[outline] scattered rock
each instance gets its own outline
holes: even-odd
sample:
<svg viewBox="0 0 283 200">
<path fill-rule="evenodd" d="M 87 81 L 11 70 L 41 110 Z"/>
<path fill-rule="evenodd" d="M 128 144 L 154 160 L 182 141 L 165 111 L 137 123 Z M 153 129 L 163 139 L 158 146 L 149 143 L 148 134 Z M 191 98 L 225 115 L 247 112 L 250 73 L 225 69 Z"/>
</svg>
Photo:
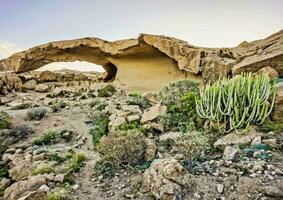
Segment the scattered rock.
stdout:
<svg viewBox="0 0 283 200">
<path fill-rule="evenodd" d="M 239 150 L 230 146 L 226 146 L 223 154 L 223 159 L 228 161 L 231 160 L 231 161 L 235 159 L 236 155 L 239 151 Z"/>
<path fill-rule="evenodd" d="M 157 199 L 171 200 L 176 199 L 176 195 L 182 191 L 182 180 L 186 172 L 185 168 L 182 167 L 177 160 L 170 158 L 166 159 L 157 159 L 153 161 L 150 167 L 144 172 L 143 177 L 143 187 L 145 191 L 152 192 Z"/>
<path fill-rule="evenodd" d="M 215 147 L 223 147 L 229 145 L 238 145 L 240 144 L 245 145 L 249 145 L 253 140 L 255 138 L 258 136 L 262 135 L 254 130 L 251 130 L 251 131 L 244 134 L 239 134 L 234 131 L 218 139 L 214 144 Z"/>
<path fill-rule="evenodd" d="M 153 106 L 144 112 L 141 119 L 141 123 L 145 123 L 145 122 L 154 120 L 155 119 L 159 116 L 165 113 L 166 111 L 166 106 L 162 106 L 161 104 L 155 104 L 157 105 Z"/>
<path fill-rule="evenodd" d="M 35 89 L 37 92 L 47 92 L 49 90 L 49 86 L 45 84 L 38 84 Z"/>
<path fill-rule="evenodd" d="M 34 79 L 32 79 L 24 83 L 23 87 L 26 89 L 30 90 L 34 90 L 35 89 L 37 85 L 37 81 Z"/>
<path fill-rule="evenodd" d="M 155 159 L 155 157 L 157 150 L 157 146 L 154 140 L 150 139 L 146 139 L 146 145 L 145 154 L 144 156 L 146 161 L 151 161 Z"/>
<path fill-rule="evenodd" d="M 262 68 L 255 73 L 258 74 L 267 74 L 270 78 L 272 80 L 277 79 L 279 76 L 279 74 L 274 68 L 270 67 L 264 67 Z"/>
</svg>

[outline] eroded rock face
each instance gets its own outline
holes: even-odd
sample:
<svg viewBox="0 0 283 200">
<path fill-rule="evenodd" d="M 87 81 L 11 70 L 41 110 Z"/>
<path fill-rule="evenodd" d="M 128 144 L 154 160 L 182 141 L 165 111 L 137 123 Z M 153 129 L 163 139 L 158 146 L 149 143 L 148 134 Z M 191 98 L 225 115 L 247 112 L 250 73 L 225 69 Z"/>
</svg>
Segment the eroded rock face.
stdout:
<svg viewBox="0 0 283 200">
<path fill-rule="evenodd" d="M 277 121 L 283 123 L 283 83 L 279 83 L 278 85 L 277 83 L 277 95 L 276 93 L 274 108 L 272 114 L 272 118 Z"/>
<path fill-rule="evenodd" d="M 54 42 L 34 47 L 28 50 L 17 53 L 4 60 L 0 61 L 0 70 L 5 71 L 9 70 L 17 72 L 25 72 L 37 69 L 47 64 L 54 62 L 58 62 L 82 60 L 103 66 L 108 73 L 107 80 L 115 80 L 120 83 L 125 89 L 143 91 L 154 91 L 159 89 L 166 84 L 175 80 L 188 78 L 191 79 L 199 79 L 207 81 L 214 81 L 220 76 L 224 76 L 230 74 L 232 69 L 234 74 L 238 74 L 244 71 L 250 71 L 255 72 L 264 67 L 268 66 L 274 68 L 282 77 L 283 73 L 282 65 L 283 47 L 283 31 L 278 32 L 265 39 L 252 42 L 245 42 L 234 48 L 204 48 L 191 45 L 184 41 L 174 38 L 158 35 L 141 34 L 138 39 L 129 39 L 110 42 L 96 38 L 86 38 L 71 40 Z"/>
</svg>

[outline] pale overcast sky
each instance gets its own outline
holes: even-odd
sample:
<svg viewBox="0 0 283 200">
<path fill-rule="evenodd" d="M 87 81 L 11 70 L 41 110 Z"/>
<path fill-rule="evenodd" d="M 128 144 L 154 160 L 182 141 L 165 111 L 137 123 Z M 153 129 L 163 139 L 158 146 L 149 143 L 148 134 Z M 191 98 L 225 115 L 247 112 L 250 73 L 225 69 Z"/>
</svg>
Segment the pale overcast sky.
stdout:
<svg viewBox="0 0 283 200">
<path fill-rule="evenodd" d="M 130 38 L 135 38 L 141 33 L 159 34 L 176 37 L 187 41 L 191 44 L 208 47 L 230 47 L 235 46 L 245 40 L 249 41 L 263 38 L 283 28 L 283 0 L 0 0 L 0 52 L 0 56 L 7 55 L 19 48 L 24 49 L 51 41 L 58 40 L 71 39 L 83 37 L 98 37 L 108 40 L 114 40 Z M 5 52 L 1 50 L 1 46 L 9 49 Z"/>
<path fill-rule="evenodd" d="M 108 40 L 113 40 L 137 37 L 139 33 L 143 33 L 162 34 L 179 38 L 185 40 L 194 45 L 213 47 L 234 46 L 244 40 L 251 40 L 263 38 L 283 28 L 283 0 L 0 0 L 0 40 L 14 44 L 20 47 L 25 48 L 55 40 L 59 40 L 93 36 L 102 38 Z"/>
</svg>

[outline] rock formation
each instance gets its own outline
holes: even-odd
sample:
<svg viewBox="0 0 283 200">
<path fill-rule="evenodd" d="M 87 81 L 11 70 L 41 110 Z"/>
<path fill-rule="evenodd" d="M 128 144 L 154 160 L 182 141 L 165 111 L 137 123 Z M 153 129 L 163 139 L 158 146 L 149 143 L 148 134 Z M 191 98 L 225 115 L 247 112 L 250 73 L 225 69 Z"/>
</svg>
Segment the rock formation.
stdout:
<svg viewBox="0 0 283 200">
<path fill-rule="evenodd" d="M 116 80 L 125 88 L 131 90 L 141 90 L 145 91 L 156 90 L 169 82 L 179 79 L 189 78 L 192 79 L 199 79 L 207 81 L 212 81 L 216 79 L 221 75 L 236 74 L 246 71 L 250 71 L 255 72 L 264 67 L 271 67 L 278 71 L 280 77 L 283 75 L 283 30 L 282 30 L 264 39 L 251 42 L 243 42 L 239 46 L 232 48 L 204 48 L 191 45 L 184 41 L 166 36 L 141 34 L 138 39 L 129 39 L 110 42 L 97 38 L 86 38 L 54 42 L 34 47 L 24 51 L 15 54 L 4 60 L 0 61 L 0 71 L 14 71 L 18 73 L 25 72 L 37 69 L 47 64 L 54 62 L 86 61 L 100 65 L 104 67 L 108 74 L 105 80 Z"/>
</svg>

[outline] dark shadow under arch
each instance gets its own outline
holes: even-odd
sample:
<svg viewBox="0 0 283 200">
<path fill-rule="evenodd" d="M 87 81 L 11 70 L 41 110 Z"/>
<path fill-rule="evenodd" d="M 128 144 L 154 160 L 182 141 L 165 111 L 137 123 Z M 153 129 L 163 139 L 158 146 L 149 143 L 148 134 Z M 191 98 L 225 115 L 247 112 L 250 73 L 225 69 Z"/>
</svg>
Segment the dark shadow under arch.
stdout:
<svg viewBox="0 0 283 200">
<path fill-rule="evenodd" d="M 107 74 L 107 75 L 104 80 L 107 82 L 113 82 L 115 79 L 117 72 L 117 67 L 112 63 L 110 62 L 108 63 L 102 67 L 106 70 Z"/>
</svg>

